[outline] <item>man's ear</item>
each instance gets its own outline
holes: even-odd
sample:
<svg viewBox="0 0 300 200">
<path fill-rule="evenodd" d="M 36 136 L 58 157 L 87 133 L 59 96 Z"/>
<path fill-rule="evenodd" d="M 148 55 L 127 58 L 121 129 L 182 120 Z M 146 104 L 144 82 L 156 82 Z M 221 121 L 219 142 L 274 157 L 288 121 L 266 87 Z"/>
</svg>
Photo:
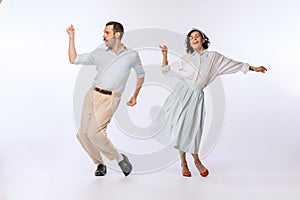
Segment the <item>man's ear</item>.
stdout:
<svg viewBox="0 0 300 200">
<path fill-rule="evenodd" d="M 116 32 L 115 34 L 115 38 L 120 39 L 120 32 Z"/>
</svg>

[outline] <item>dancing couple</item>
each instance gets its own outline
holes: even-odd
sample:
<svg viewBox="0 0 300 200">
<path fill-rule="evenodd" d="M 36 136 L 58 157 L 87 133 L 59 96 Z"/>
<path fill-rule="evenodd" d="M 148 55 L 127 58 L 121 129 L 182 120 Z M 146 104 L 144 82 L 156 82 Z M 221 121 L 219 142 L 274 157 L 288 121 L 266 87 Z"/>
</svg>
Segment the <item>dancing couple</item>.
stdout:
<svg viewBox="0 0 300 200">
<path fill-rule="evenodd" d="M 134 106 L 137 102 L 137 98 L 144 81 L 145 73 L 138 52 L 128 48 L 121 42 L 124 31 L 123 25 L 119 22 L 111 21 L 106 24 L 103 33 L 103 39 L 107 49 L 98 48 L 90 53 L 78 54 L 75 47 L 75 29 L 73 25 L 68 27 L 67 32 L 69 36 L 69 46 L 68 50 L 69 60 L 71 64 L 95 65 L 98 73 L 94 79 L 93 84 L 86 94 L 82 111 L 80 127 L 77 134 L 77 138 L 83 148 L 97 167 L 95 172 L 95 176 L 104 176 L 107 172 L 107 168 L 103 160 L 102 154 L 110 160 L 115 160 L 126 177 L 132 172 L 132 165 L 127 156 L 119 152 L 108 137 L 106 130 L 119 104 L 121 96 L 125 88 L 131 69 L 135 70 L 136 76 L 136 87 L 127 103 L 128 106 Z M 188 177 L 192 176 L 186 160 L 186 154 L 190 153 L 194 159 L 194 163 L 201 176 L 205 177 L 210 173 L 200 160 L 198 155 L 204 120 L 204 96 L 203 89 L 211 83 L 217 76 L 222 75 L 235 73 L 241 71 L 246 74 L 249 71 L 260 72 L 264 73 L 267 69 L 263 66 L 255 67 L 248 64 L 230 59 L 217 52 L 207 50 L 210 44 L 210 40 L 205 33 L 198 29 L 193 29 L 186 35 L 186 50 L 187 54 L 178 61 L 168 65 L 168 50 L 167 46 L 160 46 L 162 53 L 162 73 L 167 76 L 177 77 L 179 81 L 174 88 L 174 90 L 167 98 L 157 119 L 160 120 L 163 116 L 165 123 L 154 139 L 164 144 L 172 144 L 179 152 L 181 161 L 182 175 Z"/>
</svg>

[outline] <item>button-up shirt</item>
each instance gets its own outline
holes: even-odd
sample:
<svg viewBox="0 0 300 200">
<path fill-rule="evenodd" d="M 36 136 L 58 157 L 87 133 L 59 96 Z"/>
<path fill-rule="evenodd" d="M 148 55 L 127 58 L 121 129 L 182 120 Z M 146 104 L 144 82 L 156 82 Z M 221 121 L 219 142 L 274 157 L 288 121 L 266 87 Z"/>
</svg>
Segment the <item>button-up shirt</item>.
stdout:
<svg viewBox="0 0 300 200">
<path fill-rule="evenodd" d="M 167 76 L 173 76 L 177 77 L 182 80 L 186 81 L 189 85 L 196 89 L 202 90 L 214 80 L 217 76 L 222 75 L 235 73 L 241 70 L 245 75 L 249 70 L 249 64 L 237 61 L 231 59 L 226 57 L 219 53 L 214 51 L 205 51 L 200 54 L 196 53 L 188 54 L 182 57 L 180 60 L 162 68 L 163 73 Z"/>
<path fill-rule="evenodd" d="M 108 49 L 97 48 L 97 49 L 89 53 L 79 54 L 76 58 L 74 64 L 91 65 L 96 65 L 97 74 L 93 82 L 93 85 L 100 88 L 122 94 L 125 88 L 126 83 L 128 79 L 132 68 L 136 71 L 136 78 L 143 78 L 145 75 L 138 52 L 127 48 L 125 47 L 117 54 L 114 53 L 112 49 L 108 48 Z"/>
</svg>

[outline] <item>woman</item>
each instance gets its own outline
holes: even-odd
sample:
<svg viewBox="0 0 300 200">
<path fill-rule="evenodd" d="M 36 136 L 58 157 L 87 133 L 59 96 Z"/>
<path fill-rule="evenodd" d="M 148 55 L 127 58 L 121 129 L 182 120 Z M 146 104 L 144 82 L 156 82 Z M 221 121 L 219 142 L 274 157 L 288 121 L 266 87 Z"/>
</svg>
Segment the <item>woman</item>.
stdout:
<svg viewBox="0 0 300 200">
<path fill-rule="evenodd" d="M 198 154 L 203 127 L 204 111 L 204 96 L 203 89 L 213 81 L 218 75 L 231 74 L 240 71 L 246 74 L 249 70 L 252 71 L 265 73 L 267 70 L 264 66 L 256 67 L 250 66 L 249 64 L 236 61 L 225 57 L 217 52 L 211 51 L 207 51 L 210 43 L 209 39 L 201 30 L 193 29 L 187 34 L 186 41 L 186 49 L 187 55 L 183 56 L 180 60 L 169 65 L 167 57 L 168 49 L 166 46 L 160 46 L 163 55 L 162 68 L 163 74 L 167 76 L 175 76 L 180 80 L 175 87 L 173 93 L 169 95 L 164 104 L 162 111 L 157 120 L 165 120 L 164 125 L 156 136 L 157 140 L 165 144 L 173 144 L 175 148 L 179 150 L 181 159 L 182 175 L 189 177 L 191 176 L 186 159 L 186 153 L 191 153 L 195 164 L 201 176 L 206 177 L 209 173 L 208 169 L 201 163 Z"/>
</svg>

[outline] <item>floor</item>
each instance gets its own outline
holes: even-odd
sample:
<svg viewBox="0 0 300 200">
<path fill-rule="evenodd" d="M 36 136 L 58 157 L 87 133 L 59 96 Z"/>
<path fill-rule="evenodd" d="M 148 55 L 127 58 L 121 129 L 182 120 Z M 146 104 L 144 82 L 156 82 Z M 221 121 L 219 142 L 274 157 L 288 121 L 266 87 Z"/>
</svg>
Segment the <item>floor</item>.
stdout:
<svg viewBox="0 0 300 200">
<path fill-rule="evenodd" d="M 0 165 L 0 200 L 41 199 L 46 200 L 50 199 L 61 200 L 70 199 L 74 200 L 119 199 L 170 199 L 174 200 L 185 199 L 207 199 L 211 200 L 224 199 L 241 199 L 245 200 L 262 199 L 268 199 L 277 200 L 281 199 L 298 200 L 300 196 L 300 169 L 299 148 L 295 141 L 293 142 L 282 139 L 280 135 L 273 135 L 272 142 L 267 134 L 258 133 L 251 136 L 251 141 L 246 131 L 241 135 L 233 132 L 239 132 L 238 128 L 223 127 L 227 130 L 237 130 L 224 132 L 214 150 L 202 160 L 210 170 L 210 175 L 204 178 L 199 175 L 192 163 L 191 156 L 188 156 L 192 177 L 188 178 L 180 176 L 180 169 L 178 160 L 163 169 L 154 172 L 142 173 L 134 173 L 126 177 L 117 169 L 109 166 L 108 173 L 105 177 L 93 177 L 95 167 L 89 160 L 74 137 L 70 134 L 61 137 L 61 141 L 51 137 L 25 139 L 6 141 L 6 144 L 1 144 Z"/>
</svg>

